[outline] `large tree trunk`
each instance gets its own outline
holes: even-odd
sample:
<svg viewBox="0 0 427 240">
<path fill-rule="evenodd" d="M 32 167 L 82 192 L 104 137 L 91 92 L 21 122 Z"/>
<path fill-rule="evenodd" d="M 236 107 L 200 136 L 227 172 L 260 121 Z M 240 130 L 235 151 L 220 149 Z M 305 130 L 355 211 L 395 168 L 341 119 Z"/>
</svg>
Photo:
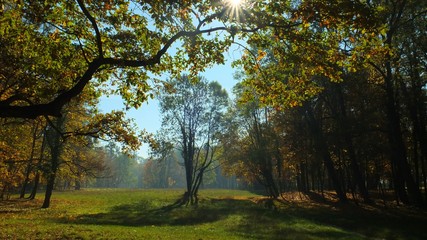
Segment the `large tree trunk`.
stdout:
<svg viewBox="0 0 427 240">
<path fill-rule="evenodd" d="M 50 205 L 50 200 L 53 192 L 55 180 L 56 175 L 56 171 L 51 173 L 50 173 L 48 177 L 47 176 L 48 181 L 47 182 L 45 196 L 44 201 L 42 207 L 43 208 L 48 208 Z"/>
<path fill-rule="evenodd" d="M 183 202 L 183 204 L 187 204 L 192 201 L 193 197 L 192 194 L 193 176 L 193 166 L 192 159 L 187 159 L 186 161 L 185 159 L 185 164 L 186 182 L 186 191 L 184 195 Z"/>
<path fill-rule="evenodd" d="M 274 198 L 278 198 L 280 195 L 279 189 L 278 188 L 277 183 L 274 178 L 272 174 L 272 170 L 270 169 L 265 172 L 264 177 L 267 184 L 267 190 L 270 196 L 270 197 Z"/>
<path fill-rule="evenodd" d="M 51 129 L 50 130 L 52 134 L 50 137 L 52 138 L 49 144 L 51 151 L 51 158 L 50 167 L 47 173 L 47 182 L 44 202 L 41 208 L 48 208 L 50 205 L 50 201 L 53 190 L 57 171 L 59 167 L 60 163 L 60 155 L 62 146 L 61 137 L 61 133 L 57 131 L 63 128 L 64 119 L 62 117 L 58 117 L 56 123 L 56 127 Z"/>
<path fill-rule="evenodd" d="M 186 177 L 186 191 L 184 194 L 182 201 L 182 205 L 188 204 L 189 203 L 193 201 L 192 188 L 193 184 L 194 166 L 194 145 L 192 141 L 193 137 L 191 135 L 191 131 L 187 136 L 187 133 L 184 128 L 182 131 L 183 141 L 183 149 L 182 156 L 184 160 L 184 166 Z"/>
<path fill-rule="evenodd" d="M 307 193 L 309 190 L 308 182 L 307 171 L 306 163 L 304 162 L 303 162 L 297 165 L 297 187 L 299 192 Z"/>
</svg>

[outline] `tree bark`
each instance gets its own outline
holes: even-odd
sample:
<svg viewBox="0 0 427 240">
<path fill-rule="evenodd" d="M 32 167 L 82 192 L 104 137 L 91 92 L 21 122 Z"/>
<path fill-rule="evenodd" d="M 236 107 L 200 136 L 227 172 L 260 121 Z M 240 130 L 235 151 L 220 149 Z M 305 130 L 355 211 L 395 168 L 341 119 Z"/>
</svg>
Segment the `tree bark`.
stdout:
<svg viewBox="0 0 427 240">
<path fill-rule="evenodd" d="M 28 162 L 27 167 L 25 173 L 25 177 L 22 188 L 21 187 L 20 198 L 24 198 L 25 196 L 26 189 L 29 181 L 29 177 L 32 170 L 34 166 L 33 165 L 33 160 L 35 151 L 35 147 L 37 139 L 37 135 L 38 127 L 39 123 L 37 121 L 37 123 L 33 125 L 32 143 L 30 156 Z"/>
<path fill-rule="evenodd" d="M 42 164 L 43 158 L 44 160 L 44 155 L 46 144 L 46 127 L 45 125 L 44 132 L 41 147 L 40 152 L 40 156 L 36 166 L 36 175 L 34 181 L 34 185 L 31 193 L 28 199 L 32 200 L 35 199 L 37 192 L 40 179 L 40 172 Z"/>
<path fill-rule="evenodd" d="M 365 184 L 365 180 L 360 169 L 360 168 L 355 151 L 351 134 L 349 130 L 351 128 L 348 124 L 349 118 L 348 120 L 344 98 L 341 86 L 339 84 L 335 84 L 335 88 L 337 92 L 338 108 L 339 106 L 338 120 L 341 134 L 343 135 L 345 146 L 348 152 L 348 156 L 350 160 L 350 168 L 356 184 L 358 187 L 361 195 L 365 202 L 369 203 L 371 202 L 368 191 Z"/>
<path fill-rule="evenodd" d="M 329 148 L 320 126 L 319 122 L 315 119 L 313 111 L 310 106 L 306 105 L 305 110 L 305 114 L 307 117 L 308 125 L 313 137 L 313 141 L 314 147 L 317 153 L 321 158 L 328 172 L 329 177 L 332 182 L 333 187 L 338 197 L 341 202 L 346 202 L 347 198 L 340 181 L 333 162 L 329 152 Z"/>
<path fill-rule="evenodd" d="M 421 193 L 414 180 L 411 172 L 407 157 L 407 150 L 403 138 L 401 126 L 401 117 L 398 109 L 399 105 L 397 94 L 398 80 L 394 74 L 394 70 L 392 66 L 393 60 L 394 57 L 390 53 L 385 56 L 384 67 L 385 65 L 384 71 L 380 71 L 383 76 L 386 95 L 386 111 L 387 131 L 390 150 L 390 158 L 392 166 L 394 166 L 394 180 L 396 195 L 405 203 L 419 205 L 423 203 Z M 394 10 L 389 17 L 389 28 L 384 40 L 384 46 L 394 49 L 393 40 L 397 31 L 400 26 L 402 18 L 407 2 L 408 1 L 398 1 L 392 6 Z"/>
<path fill-rule="evenodd" d="M 31 200 L 35 199 L 37 192 L 40 179 L 40 174 L 38 170 L 37 171 L 34 181 L 34 185 L 31 193 L 29 197 L 27 198 Z"/>
<path fill-rule="evenodd" d="M 51 173 L 50 173 L 47 179 L 48 179 L 46 187 L 46 189 L 44 201 L 42 207 L 43 208 L 49 208 L 50 204 L 50 200 L 53 192 L 56 175 L 56 171 Z"/>
<path fill-rule="evenodd" d="M 59 167 L 60 163 L 60 157 L 62 146 L 61 137 L 61 133 L 57 131 L 63 129 L 64 117 L 58 117 L 56 123 L 56 127 L 51 129 L 52 133 L 52 141 L 49 145 L 51 149 L 51 156 L 50 167 L 47 173 L 47 182 L 45 196 L 42 208 L 48 208 L 50 205 L 50 201 L 54 187 L 57 171 Z"/>
<path fill-rule="evenodd" d="M 75 183 L 74 191 L 75 190 L 81 190 L 81 181 L 80 180 L 76 180 Z"/>
<path fill-rule="evenodd" d="M 387 72 L 384 81 L 385 79 L 386 95 L 387 93 L 386 101 L 387 131 L 391 154 L 390 158 L 392 163 L 395 167 L 395 185 L 397 193 L 402 202 L 407 203 L 422 204 L 423 200 L 418 187 L 417 187 L 410 170 L 409 164 L 407 160 L 407 151 L 403 140 L 401 127 L 400 124 L 400 115 L 397 109 L 397 105 L 395 97 L 395 93 L 393 85 L 393 75 L 390 60 L 386 64 Z M 406 195 L 405 183 L 408 191 Z"/>
</svg>

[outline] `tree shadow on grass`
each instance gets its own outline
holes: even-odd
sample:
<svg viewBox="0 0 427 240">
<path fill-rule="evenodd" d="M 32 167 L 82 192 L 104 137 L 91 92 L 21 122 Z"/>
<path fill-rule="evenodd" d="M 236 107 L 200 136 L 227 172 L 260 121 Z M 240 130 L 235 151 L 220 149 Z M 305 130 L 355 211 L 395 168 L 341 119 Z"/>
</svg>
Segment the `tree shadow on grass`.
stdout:
<svg viewBox="0 0 427 240">
<path fill-rule="evenodd" d="M 12 199 L 8 200 L 1 200 L 0 203 L 0 214 L 18 214 L 38 209 L 40 208 L 40 203 L 39 201 L 24 199 Z"/>
<path fill-rule="evenodd" d="M 264 206 L 248 199 L 218 198 L 210 198 L 206 199 L 202 199 L 197 207 L 191 206 L 181 206 L 177 204 L 168 205 L 160 207 L 154 205 L 149 201 L 144 200 L 136 203 L 115 206 L 105 213 L 91 214 L 81 215 L 72 219 L 65 218 L 61 219 L 61 223 L 100 225 L 137 226 L 187 226 L 210 223 L 213 224 L 227 232 L 231 235 L 238 236 L 244 239 L 315 239 L 324 236 L 325 239 L 335 238 L 336 239 L 349 237 L 349 233 L 324 228 L 320 228 L 316 230 L 309 229 L 298 217 L 291 216 L 280 210 L 273 210 L 265 208 Z"/>
<path fill-rule="evenodd" d="M 61 219 L 61 223 L 127 226 L 189 226 L 209 223 L 230 233 L 230 235 L 239 236 L 243 239 L 371 239 L 375 238 L 386 239 L 427 239 L 427 234 L 423 230 L 427 222 L 427 217 L 420 214 L 413 214 L 387 209 L 381 209 L 377 207 L 363 208 L 354 204 L 314 203 L 311 207 L 303 203 L 277 202 L 277 210 L 268 209 L 252 199 L 216 198 L 206 198 L 201 200 L 198 206 L 181 206 L 177 204 L 158 206 L 146 199 L 135 203 L 115 206 L 105 213 L 91 214 L 84 214 L 72 219 L 65 218 Z"/>
<path fill-rule="evenodd" d="M 224 199 L 219 202 L 213 200 L 210 202 L 216 204 L 203 203 L 196 206 L 182 206 L 177 204 L 168 205 L 160 207 L 153 206 L 150 201 L 144 200 L 136 203 L 120 205 L 111 208 L 109 212 L 103 213 L 81 215 L 74 219 L 62 219 L 61 221 L 68 223 L 83 224 L 110 225 L 133 226 L 159 226 L 168 225 L 172 226 L 179 225 L 192 225 L 215 222 L 225 218 L 230 214 L 237 211 L 243 207 L 242 205 L 250 204 L 250 202 L 245 203 L 244 201 L 231 199 Z"/>
<path fill-rule="evenodd" d="M 374 239 L 427 239 L 427 232 L 423 230 L 427 224 L 427 211 L 423 209 L 406 206 L 398 206 L 389 201 L 386 206 L 382 201 L 378 201 L 366 204 L 360 201 L 355 202 L 352 198 L 346 203 L 338 202 L 336 196 L 329 196 L 325 198 L 317 193 L 308 193 L 306 195 L 309 201 L 296 203 L 289 203 L 285 211 L 289 215 L 298 217 L 304 219 L 309 219 L 314 222 L 328 226 L 332 226 L 347 231 L 356 233 L 365 238 Z"/>
<path fill-rule="evenodd" d="M 248 199 L 217 198 L 202 199 L 197 207 L 193 206 L 181 206 L 177 204 L 168 205 L 160 207 L 153 206 L 149 201 L 144 200 L 136 203 L 120 205 L 111 208 L 109 212 L 104 213 L 80 215 L 76 218 L 70 219 L 61 219 L 61 223 L 65 223 L 97 225 L 140 226 L 189 226 L 210 223 L 220 222 L 218 227 L 230 233 L 230 235 L 238 236 L 244 239 L 317 239 L 322 236 L 326 239 L 334 238 L 336 239 L 349 237 L 349 233 L 334 230 L 321 228 L 316 230 L 305 228 L 303 223 L 301 226 L 301 219 L 289 215 L 279 210 L 273 210 L 265 208 L 264 206 Z"/>
</svg>

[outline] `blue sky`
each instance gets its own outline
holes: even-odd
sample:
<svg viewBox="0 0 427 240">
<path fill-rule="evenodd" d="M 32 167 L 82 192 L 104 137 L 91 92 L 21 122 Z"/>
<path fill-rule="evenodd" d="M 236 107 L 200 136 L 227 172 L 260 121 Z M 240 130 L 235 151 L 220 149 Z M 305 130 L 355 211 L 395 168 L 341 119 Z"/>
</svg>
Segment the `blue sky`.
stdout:
<svg viewBox="0 0 427 240">
<path fill-rule="evenodd" d="M 233 87 L 237 82 L 233 77 L 233 73 L 237 71 L 231 67 L 231 62 L 241 56 L 240 50 L 235 46 L 230 49 L 230 51 L 224 54 L 226 61 L 224 65 L 217 65 L 205 70 L 205 72 L 201 72 L 200 75 L 204 76 L 210 81 L 218 81 L 228 92 L 231 97 L 231 91 Z M 135 122 L 140 130 L 144 129 L 148 132 L 153 133 L 160 129 L 161 123 L 161 119 L 157 99 L 150 99 L 150 100 L 137 109 L 131 109 L 127 112 L 127 116 L 134 119 Z M 124 105 L 120 96 L 112 96 L 106 97 L 101 97 L 99 107 L 102 112 L 108 112 L 112 110 L 122 110 Z M 143 145 L 138 152 L 139 155 L 145 158 L 149 156 L 149 150 L 147 145 Z"/>
<path fill-rule="evenodd" d="M 226 60 L 224 65 L 217 65 L 202 72 L 199 74 L 205 77 L 210 81 L 218 81 L 227 91 L 231 98 L 232 88 L 238 82 L 233 78 L 233 74 L 237 71 L 231 67 L 232 61 L 240 58 L 242 54 L 242 48 L 237 44 L 230 46 L 229 51 L 224 53 L 225 60 Z M 147 102 L 137 109 L 131 109 L 127 111 L 127 117 L 133 118 L 135 122 L 140 130 L 144 129 L 150 133 L 157 133 L 155 132 L 161 128 L 161 119 L 157 99 L 152 99 Z M 109 112 L 112 110 L 123 110 L 124 105 L 120 96 L 111 96 L 107 97 L 101 97 L 99 107 L 102 112 Z M 149 156 L 149 150 L 147 145 L 143 145 L 138 152 L 139 155 L 145 158 Z M 178 40 L 168 52 L 173 55 L 175 51 L 174 47 L 180 48 L 180 41 Z M 237 13 L 238 6 L 242 1 L 232 1 L 234 10 L 233 14 Z M 208 25 L 209 27 L 222 26 L 222 23 L 214 22 Z M 225 33 L 219 32 L 218 34 L 227 34 Z M 235 39 L 235 41 L 240 41 L 240 39 Z M 209 38 L 208 35 L 203 37 Z"/>
</svg>

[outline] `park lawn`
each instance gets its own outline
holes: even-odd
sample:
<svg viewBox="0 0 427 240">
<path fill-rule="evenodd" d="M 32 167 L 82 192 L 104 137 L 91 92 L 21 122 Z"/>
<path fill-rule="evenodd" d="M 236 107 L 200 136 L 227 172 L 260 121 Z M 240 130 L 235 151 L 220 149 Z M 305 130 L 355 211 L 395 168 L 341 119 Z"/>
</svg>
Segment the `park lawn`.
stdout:
<svg viewBox="0 0 427 240">
<path fill-rule="evenodd" d="M 263 197 L 246 191 L 232 190 L 200 190 L 201 201 L 197 207 L 173 207 L 172 205 L 182 194 L 184 190 L 165 190 L 88 189 L 79 191 L 54 192 L 51 209 L 40 209 L 42 195 L 38 200 L 28 201 L 13 199 L 9 201 L 0 201 L 0 239 L 427 239 L 427 214 L 424 210 L 393 206 L 371 205 L 340 204 L 332 201 L 319 201 L 307 200 L 275 202 L 277 209 L 266 208 Z"/>
</svg>

